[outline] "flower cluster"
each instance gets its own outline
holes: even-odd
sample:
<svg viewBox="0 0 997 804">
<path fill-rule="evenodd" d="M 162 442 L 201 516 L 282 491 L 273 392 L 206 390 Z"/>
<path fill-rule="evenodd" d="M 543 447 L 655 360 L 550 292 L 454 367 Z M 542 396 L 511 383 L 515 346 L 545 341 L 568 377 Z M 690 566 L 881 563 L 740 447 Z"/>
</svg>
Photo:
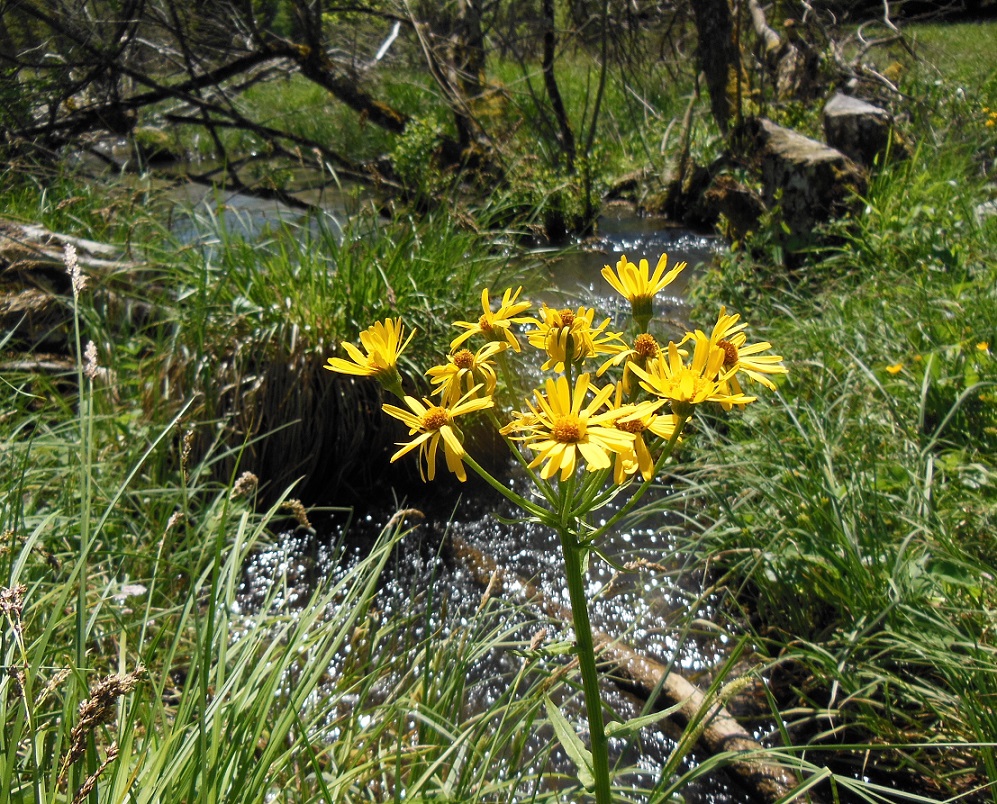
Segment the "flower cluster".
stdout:
<svg viewBox="0 0 997 804">
<path fill-rule="evenodd" d="M 517 325 L 529 345 L 543 356 L 542 370 L 553 373 L 498 430 L 529 471 L 538 470 L 538 482 L 550 490 L 549 481 L 569 482 L 580 469 L 595 473 L 604 470 L 618 487 L 637 474 L 648 482 L 677 441 L 697 406 L 713 402 L 728 410 L 756 400 L 744 392 L 744 379 L 774 390 L 773 375 L 787 373 L 780 356 L 771 353 L 769 342 L 748 343 L 745 323 L 722 307 L 711 332 L 689 331 L 681 340 L 660 344 L 648 330 L 655 296 L 671 284 L 686 266 L 683 262 L 669 269 L 666 255 L 662 255 L 652 273 L 646 258 L 632 264 L 624 255 L 613 270 L 608 264 L 602 272 L 609 285 L 629 301 L 635 326 L 631 336 L 611 330 L 609 317 L 598 322 L 593 308 L 561 309 L 542 304 L 534 317 L 529 315 L 531 302 L 519 300 L 523 288 L 505 290 L 495 310 L 487 288 L 481 294 L 482 312 L 476 320 L 454 322 L 462 332 L 455 337 L 445 362 L 427 370 L 433 392 L 420 400 L 403 392 L 397 366 L 399 355 L 409 342 L 400 319 L 380 321 L 360 335 L 362 350 L 348 343 L 342 345 L 350 359 L 331 357 L 326 368 L 340 373 L 372 377 L 405 403 L 405 408 L 386 403 L 383 411 L 407 425 L 412 440 L 401 444 L 392 461 L 418 449 L 421 476 L 433 480 L 440 446 L 448 469 L 463 481 L 466 477 L 465 462 L 482 472 L 465 451 L 456 418 L 488 409 L 494 417 L 500 370 L 507 370 L 508 352 L 522 352 Z M 472 352 L 475 337 L 484 342 Z"/>
<path fill-rule="evenodd" d="M 598 320 L 594 308 L 561 309 L 544 304 L 531 316 L 531 302 L 520 300 L 521 288 L 506 290 L 494 310 L 488 288 L 481 295 L 482 310 L 478 318 L 454 323 L 461 332 L 452 340 L 446 361 L 427 370 L 431 394 L 420 399 L 404 393 L 397 366 L 399 356 L 407 344 L 400 319 L 380 321 L 360 335 L 362 349 L 344 343 L 347 358 L 330 358 L 327 369 L 351 375 L 373 377 L 405 405 L 385 404 L 382 410 L 408 427 L 410 440 L 399 444 L 392 462 L 416 450 L 422 478 L 434 479 L 438 452 L 442 451 L 448 470 L 464 482 L 468 466 L 533 520 L 555 531 L 560 544 L 589 727 L 590 752 L 571 750 L 578 738 L 561 743 L 580 769 L 588 766 L 598 804 L 612 802 L 608 744 L 585 586 L 586 564 L 598 541 L 636 505 L 681 438 L 685 426 L 698 406 L 713 402 L 728 410 L 755 400 L 744 392 L 743 381 L 774 389 L 773 376 L 787 373 L 780 356 L 771 354 L 769 342 L 749 343 L 741 317 L 722 308 L 709 334 L 699 328 L 663 345 L 649 331 L 656 296 L 679 276 L 686 263 L 670 267 L 664 254 L 652 272 L 646 259 L 632 264 L 625 256 L 602 272 L 609 285 L 629 301 L 634 325 L 632 332 L 614 332 L 609 318 Z M 538 492 L 528 498 L 493 477 L 466 452 L 458 419 L 479 411 L 488 414 Z M 518 336 L 523 335 L 549 375 L 502 422 L 499 411 L 507 409 L 502 393 L 516 393 L 510 382 L 501 387 L 498 379 L 515 376 L 508 360 L 525 349 Z M 597 523 L 591 515 L 638 475 L 644 481 L 617 510 Z"/>
</svg>

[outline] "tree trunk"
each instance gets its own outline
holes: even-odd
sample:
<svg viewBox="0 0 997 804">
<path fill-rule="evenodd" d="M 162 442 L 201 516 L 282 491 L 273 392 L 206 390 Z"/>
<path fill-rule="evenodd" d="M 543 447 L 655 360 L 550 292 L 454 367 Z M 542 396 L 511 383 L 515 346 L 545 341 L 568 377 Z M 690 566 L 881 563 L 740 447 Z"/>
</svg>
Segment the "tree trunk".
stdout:
<svg viewBox="0 0 997 804">
<path fill-rule="evenodd" d="M 574 137 L 555 77 L 554 68 L 556 49 L 555 12 L 553 0 L 542 0 L 541 8 L 543 35 L 542 69 L 545 87 L 558 125 L 560 143 L 569 171 L 573 171 L 576 153 Z"/>
<path fill-rule="evenodd" d="M 693 0 L 692 5 L 698 37 L 697 51 L 700 71 L 704 74 L 710 98 L 711 110 L 722 134 L 726 137 L 730 129 L 731 107 L 729 93 L 736 85 L 739 69 L 739 55 L 735 46 L 733 23 L 728 0 Z"/>
</svg>

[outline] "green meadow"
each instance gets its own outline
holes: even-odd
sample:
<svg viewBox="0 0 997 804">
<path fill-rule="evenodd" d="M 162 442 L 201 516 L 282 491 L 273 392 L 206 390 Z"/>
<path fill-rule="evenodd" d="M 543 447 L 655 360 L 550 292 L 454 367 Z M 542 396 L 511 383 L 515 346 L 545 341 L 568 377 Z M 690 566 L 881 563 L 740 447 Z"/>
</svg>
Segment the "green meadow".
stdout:
<svg viewBox="0 0 997 804">
<path fill-rule="evenodd" d="M 346 527 L 325 545 L 337 570 L 306 585 L 280 565 L 248 597 L 245 567 L 293 533 L 306 534 L 374 497 L 381 508 L 418 508 L 422 485 L 413 459 L 387 463 L 401 434 L 382 414 L 378 384 L 325 371 L 325 362 L 375 321 L 398 316 L 419 333 L 398 364 L 418 397 L 431 391 L 420 369 L 447 353 L 457 320 L 478 320 L 482 288 L 545 291 L 551 255 L 526 252 L 548 214 L 582 215 L 586 175 L 597 197 L 630 170 L 663 171 L 681 142 L 669 123 L 684 113 L 695 77 L 688 68 L 648 70 L 638 83 L 610 75 L 590 166 L 573 175 L 515 138 L 539 78 L 510 60 L 495 68 L 494 116 L 508 125 L 511 182 L 487 197 L 433 206 L 419 203 L 445 185 L 423 158 L 448 122 L 428 118 L 397 139 L 372 131 L 305 82 L 258 85 L 241 100 L 358 159 L 387 151 L 411 191 L 404 203 L 377 204 L 360 191 L 342 230 L 315 212 L 244 234 L 226 214 L 225 196 L 191 210 L 200 239 L 181 240 L 169 223 L 178 211 L 163 187 L 141 177 L 112 174 L 93 182 L 63 162 L 42 170 L 11 162 L 0 176 L 4 219 L 114 246 L 116 258 L 96 263 L 81 252 L 75 286 L 65 251 L 39 263 L 48 305 L 3 312 L 11 327 L 0 334 L 0 789 L 10 802 L 551 802 L 588 800 L 583 781 L 554 760 L 566 720 L 545 705 L 582 696 L 569 651 L 533 645 L 517 623 L 547 621 L 530 603 L 484 593 L 475 615 L 446 630 L 420 620 L 443 601 L 443 587 L 411 590 L 421 605 L 385 617 L 379 595 L 385 574 L 419 538 L 420 517 L 400 510 L 356 551 Z M 708 329 L 722 303 L 782 356 L 789 373 L 742 411 L 698 413 L 676 455 L 624 523 L 659 534 L 657 563 L 696 580 L 695 598 L 712 601 L 710 630 L 738 648 L 700 679 L 709 703 L 755 698 L 747 723 L 766 763 L 789 769 L 801 786 L 787 801 L 997 801 L 997 213 L 997 53 L 992 23 L 906 27 L 917 58 L 898 46 L 877 56 L 897 84 L 898 127 L 911 152 L 878 166 L 853 215 L 827 224 L 820 245 L 786 268 L 775 222 L 764 224 L 705 265 L 690 291 L 694 319 Z M 614 801 L 677 802 L 699 780 L 722 772 L 738 755 L 695 753 L 701 722 L 671 727 L 672 744 L 652 773 L 620 750 L 612 768 Z M 578 122 L 591 115 L 595 74 L 581 51 L 560 65 L 565 102 Z M 482 661 L 507 655 L 501 689 L 483 711 L 468 708 Z M 434 88 L 400 75 L 383 89 L 395 106 L 415 115 Z M 690 127 L 692 158 L 709 162 L 723 145 L 705 110 Z M 817 107 L 767 109 L 776 120 L 816 130 Z M 675 634 L 703 629 L 692 605 Z M 450 477 L 436 496 L 462 493 Z M 658 731 L 664 715 L 639 724 Z"/>
</svg>

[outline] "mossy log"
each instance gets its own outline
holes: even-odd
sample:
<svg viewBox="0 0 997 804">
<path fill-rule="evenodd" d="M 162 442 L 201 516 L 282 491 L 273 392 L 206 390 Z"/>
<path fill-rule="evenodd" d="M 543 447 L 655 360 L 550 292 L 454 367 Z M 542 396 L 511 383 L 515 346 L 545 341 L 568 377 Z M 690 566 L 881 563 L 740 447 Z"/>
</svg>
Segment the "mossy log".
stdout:
<svg viewBox="0 0 997 804">
<path fill-rule="evenodd" d="M 646 657 L 605 632 L 594 632 L 593 637 L 598 657 L 603 667 L 621 680 L 628 690 L 647 700 L 654 696 L 653 705 L 659 710 L 678 705 L 672 717 L 683 726 L 691 722 L 699 724 L 699 745 L 712 755 L 726 752 L 743 753 L 745 758 L 731 760 L 728 770 L 758 801 L 774 802 L 790 794 L 799 784 L 790 770 L 761 758 L 762 747 L 722 705 L 711 701 L 703 691 L 674 670 Z M 476 582 L 485 587 L 493 594 L 514 594 L 537 607 L 554 620 L 570 624 L 572 619 L 570 609 L 548 596 L 536 585 L 504 570 L 495 560 L 462 539 L 452 537 L 452 554 L 467 570 Z"/>
</svg>

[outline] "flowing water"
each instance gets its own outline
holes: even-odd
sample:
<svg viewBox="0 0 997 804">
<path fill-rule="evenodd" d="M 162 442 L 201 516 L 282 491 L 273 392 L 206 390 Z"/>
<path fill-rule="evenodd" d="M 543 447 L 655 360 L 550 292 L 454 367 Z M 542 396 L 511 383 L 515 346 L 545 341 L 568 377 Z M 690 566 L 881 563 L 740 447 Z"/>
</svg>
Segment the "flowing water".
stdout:
<svg viewBox="0 0 997 804">
<path fill-rule="evenodd" d="M 505 502 L 485 486 L 470 483 L 441 492 L 427 486 L 424 497 L 394 501 L 392 489 L 377 490 L 386 504 L 345 516 L 330 515 L 320 524 L 318 535 L 294 531 L 283 534 L 272 549 L 256 556 L 246 570 L 245 599 L 251 602 L 274 577 L 293 577 L 299 586 L 286 602 L 287 607 L 306 597 L 314 579 L 338 576 L 402 504 L 423 511 L 381 588 L 378 604 L 383 619 L 395 616 L 412 620 L 414 642 L 435 633 L 437 639 L 467 628 L 479 610 L 485 592 L 465 566 L 452 560 L 444 545 L 456 537 L 483 551 L 512 572 L 537 584 L 545 594 L 567 606 L 556 535 L 536 524 L 503 524 L 495 514 L 514 519 Z M 589 572 L 593 627 L 624 638 L 633 648 L 665 665 L 673 665 L 690 679 L 704 678 L 724 661 L 728 648 L 726 636 L 710 626 L 712 601 L 700 598 L 700 578 L 684 571 L 668 532 L 679 520 L 659 513 L 626 525 L 608 536 L 601 547 L 618 563 L 641 561 L 665 565 L 665 572 L 617 573 L 603 561 L 592 560 Z M 659 255 L 667 252 L 670 266 L 685 260 L 690 267 L 659 300 L 651 332 L 665 339 L 678 336 L 689 326 L 684 287 L 699 265 L 709 261 L 720 246 L 715 238 L 672 227 L 661 220 L 636 216 L 627 209 L 611 209 L 599 222 L 596 235 L 578 248 L 547 260 L 550 288 L 532 297 L 556 306 L 590 306 L 622 325 L 630 310 L 599 274 L 604 264 L 614 265 L 622 253 L 634 261 L 646 257 L 653 267 Z M 666 731 L 645 728 L 638 739 L 612 745 L 615 760 L 639 770 L 634 782 L 649 787 L 676 742 Z M 251 234 L 266 225 L 300 214 L 278 204 L 232 195 L 212 201 L 213 214 L 225 216 L 228 229 Z M 467 704 L 470 711 L 483 711 L 500 696 L 519 659 L 498 651 L 476 670 Z M 687 802 L 726 804 L 744 799 L 720 774 L 714 773 L 682 791 Z M 604 697 L 623 720 L 641 714 L 642 702 L 607 683 Z M 573 772 L 570 763 L 558 751 L 549 756 L 543 749 L 551 736 L 536 736 L 536 771 Z M 524 642 L 539 635 L 541 616 L 524 612 L 518 625 Z M 196 241 L 201 233 L 194 216 L 177 220 L 174 230 L 183 240 Z M 351 197 L 348 193 L 334 200 L 330 215 L 341 221 L 347 215 Z M 554 629 L 541 638 L 541 644 L 555 644 L 571 637 Z M 656 498 L 663 499 L 668 491 L 659 488 Z"/>
</svg>

